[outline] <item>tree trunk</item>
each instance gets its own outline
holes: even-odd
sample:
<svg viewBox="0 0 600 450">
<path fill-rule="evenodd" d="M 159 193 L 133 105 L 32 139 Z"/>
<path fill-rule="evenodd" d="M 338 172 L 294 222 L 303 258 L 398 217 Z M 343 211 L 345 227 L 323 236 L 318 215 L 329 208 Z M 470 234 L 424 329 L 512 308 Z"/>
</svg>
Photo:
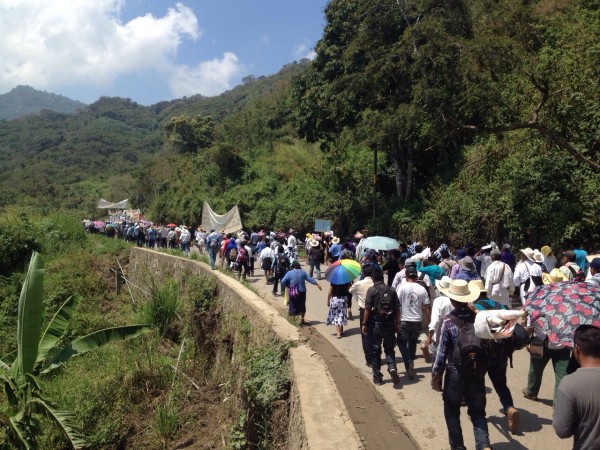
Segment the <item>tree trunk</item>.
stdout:
<svg viewBox="0 0 600 450">
<path fill-rule="evenodd" d="M 412 195 L 413 187 L 413 171 L 414 167 L 413 152 L 413 142 L 409 141 L 406 146 L 406 176 L 405 174 L 406 182 L 406 189 L 404 199 L 407 200 L 411 199 Z"/>
<path fill-rule="evenodd" d="M 403 198 L 405 194 L 406 179 L 405 178 L 405 164 L 406 162 L 402 151 L 398 141 L 393 144 L 392 153 L 392 158 L 394 165 L 396 192 L 397 196 Z"/>
</svg>

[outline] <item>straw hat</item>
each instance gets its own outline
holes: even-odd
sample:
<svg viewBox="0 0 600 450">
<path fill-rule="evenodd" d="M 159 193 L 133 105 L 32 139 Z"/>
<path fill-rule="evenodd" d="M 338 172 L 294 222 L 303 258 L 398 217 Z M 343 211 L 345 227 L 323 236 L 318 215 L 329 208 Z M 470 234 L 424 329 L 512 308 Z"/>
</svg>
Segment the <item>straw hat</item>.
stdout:
<svg viewBox="0 0 600 450">
<path fill-rule="evenodd" d="M 561 282 L 568 281 L 568 279 L 558 268 L 554 268 L 550 273 L 543 273 L 542 276 L 542 280 L 544 284 L 548 284 L 557 283 Z"/>
<path fill-rule="evenodd" d="M 533 260 L 538 263 L 543 263 L 544 259 L 544 255 L 537 249 L 536 248 L 533 252 Z"/>
<path fill-rule="evenodd" d="M 309 245 L 312 247 L 317 247 L 319 246 L 319 242 L 316 240 L 312 239 L 309 241 Z"/>
<path fill-rule="evenodd" d="M 520 252 L 524 254 L 529 260 L 535 262 L 534 255 L 534 250 L 528 247 L 524 249 L 521 249 Z"/>
<path fill-rule="evenodd" d="M 310 239 L 312 238 L 312 234 L 310 233 L 306 233 L 306 237 Z"/>
<path fill-rule="evenodd" d="M 478 298 L 480 294 L 480 290 L 473 286 L 469 286 L 466 280 L 459 280 L 453 279 L 449 284 L 448 288 L 439 288 L 440 292 L 442 293 L 451 299 L 463 303 L 468 303 L 472 302 Z"/>
<path fill-rule="evenodd" d="M 551 247 L 547 245 L 543 246 L 542 246 L 540 250 L 544 257 L 548 257 L 552 251 Z"/>
<path fill-rule="evenodd" d="M 486 289 L 482 280 L 472 280 L 468 282 L 468 285 L 470 289 L 474 288 L 478 289 L 482 292 L 487 292 L 487 289 Z"/>
<path fill-rule="evenodd" d="M 340 241 L 341 240 L 337 237 L 335 237 L 332 239 L 332 243 L 335 244 L 339 243 Z"/>
<path fill-rule="evenodd" d="M 435 280 L 435 285 L 438 290 L 450 288 L 449 287 L 452 280 L 449 276 L 444 276 L 439 280 Z"/>
</svg>

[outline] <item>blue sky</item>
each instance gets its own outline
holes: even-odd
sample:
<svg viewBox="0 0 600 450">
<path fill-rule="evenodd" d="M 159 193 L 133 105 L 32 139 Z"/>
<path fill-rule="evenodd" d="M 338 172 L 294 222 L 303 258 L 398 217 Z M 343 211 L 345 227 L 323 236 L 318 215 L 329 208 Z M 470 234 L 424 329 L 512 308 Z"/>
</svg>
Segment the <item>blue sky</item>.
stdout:
<svg viewBox="0 0 600 450">
<path fill-rule="evenodd" d="M 251 1 L 233 0 L 78 0 L 13 0 L 7 3 L 0 2 L 0 27 L 3 31 L 3 38 L 0 42 L 0 94 L 18 85 L 27 85 L 89 103 L 103 96 L 126 97 L 144 105 L 195 94 L 216 95 L 237 85 L 244 76 L 273 74 L 289 62 L 312 56 L 314 46 L 322 34 L 324 23 L 323 11 L 327 0 L 255 0 Z"/>
</svg>

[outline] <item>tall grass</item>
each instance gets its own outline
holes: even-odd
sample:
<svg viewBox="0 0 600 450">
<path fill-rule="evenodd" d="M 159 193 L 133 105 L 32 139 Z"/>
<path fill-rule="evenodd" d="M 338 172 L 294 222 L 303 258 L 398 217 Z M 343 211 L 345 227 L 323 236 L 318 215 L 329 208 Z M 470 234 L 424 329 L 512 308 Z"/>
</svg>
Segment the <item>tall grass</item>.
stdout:
<svg viewBox="0 0 600 450">
<path fill-rule="evenodd" d="M 150 297 L 147 302 L 143 303 L 140 307 L 138 311 L 140 323 L 148 323 L 154 325 L 157 329 L 160 335 L 164 337 L 170 334 L 173 326 L 178 319 L 182 306 L 180 299 L 180 294 L 179 287 L 175 280 L 171 279 L 161 286 L 151 285 Z"/>
</svg>

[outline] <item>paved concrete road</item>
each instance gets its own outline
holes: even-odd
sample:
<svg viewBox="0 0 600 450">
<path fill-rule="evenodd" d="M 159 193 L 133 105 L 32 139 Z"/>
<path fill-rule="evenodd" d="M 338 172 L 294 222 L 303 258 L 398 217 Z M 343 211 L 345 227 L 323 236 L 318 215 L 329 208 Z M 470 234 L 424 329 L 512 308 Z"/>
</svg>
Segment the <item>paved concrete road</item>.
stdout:
<svg viewBox="0 0 600 450">
<path fill-rule="evenodd" d="M 529 362 L 529 355 L 525 350 L 514 353 L 514 369 L 508 369 L 508 385 L 511 390 L 516 408 L 521 412 L 521 433 L 512 436 L 508 431 L 506 418 L 500 411 L 501 405 L 489 379 L 485 379 L 488 392 L 486 409 L 491 441 L 495 450 L 544 449 L 560 450 L 572 448 L 572 440 L 560 440 L 554 433 L 552 427 L 552 398 L 554 379 L 551 363 L 546 369 L 541 391 L 539 397 L 542 401 L 534 402 L 523 398 L 521 390 L 526 384 Z M 430 388 L 430 371 L 431 365 L 426 363 L 418 351 L 418 358 L 414 364 L 419 378 L 411 382 L 405 374 L 399 351 L 396 347 L 396 358 L 401 379 L 400 387 L 394 387 L 389 378 L 384 378 L 384 385 L 377 387 L 389 403 L 396 415 L 397 419 L 423 449 L 449 449 L 441 395 Z M 326 280 L 320 282 L 323 287 L 322 293 L 314 286 L 308 285 L 306 320 L 337 349 L 364 378 L 364 383 L 372 383 L 371 370 L 365 366 L 361 345 L 357 305 L 353 305 L 354 319 L 349 322 L 342 339 L 337 339 L 335 335 L 335 327 L 324 325 L 328 310 L 326 298 L 329 285 Z M 280 306 L 284 298 L 271 296 L 272 286 L 266 285 L 262 271 L 257 270 L 254 277 L 249 280 L 268 301 Z M 462 428 L 466 446 L 470 449 L 474 448 L 473 430 L 464 407 L 461 411 Z"/>
</svg>

